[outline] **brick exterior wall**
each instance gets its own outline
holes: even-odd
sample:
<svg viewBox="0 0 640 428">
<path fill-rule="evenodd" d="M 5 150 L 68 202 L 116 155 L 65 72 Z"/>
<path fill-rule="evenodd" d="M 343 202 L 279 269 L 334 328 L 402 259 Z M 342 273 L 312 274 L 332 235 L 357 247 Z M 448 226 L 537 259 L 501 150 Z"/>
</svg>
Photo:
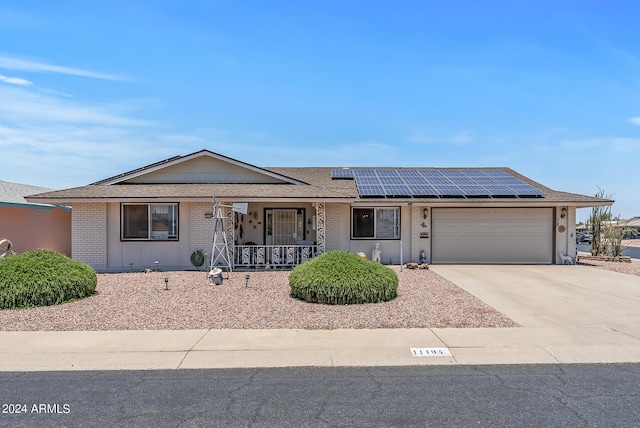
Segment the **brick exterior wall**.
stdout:
<svg viewBox="0 0 640 428">
<path fill-rule="evenodd" d="M 345 233 L 343 229 L 344 227 L 343 223 L 344 219 L 341 214 L 343 211 L 341 208 L 341 204 L 331 203 L 325 203 L 325 251 L 340 250 L 348 250 L 348 248 L 342 248 L 341 241 Z M 347 234 L 349 233 L 347 228 Z"/>
<path fill-rule="evenodd" d="M 105 269 L 108 264 L 108 260 L 107 253 L 108 249 L 107 230 L 108 219 L 106 203 L 78 203 L 72 205 L 72 258 L 90 265 L 95 269 Z"/>
<path fill-rule="evenodd" d="M 213 237 L 213 231 L 215 223 L 215 218 L 205 218 L 205 213 L 212 213 L 212 203 L 200 202 L 196 203 L 190 203 L 190 217 L 191 239 L 190 246 L 192 251 L 200 249 L 205 253 L 210 255 Z"/>
</svg>

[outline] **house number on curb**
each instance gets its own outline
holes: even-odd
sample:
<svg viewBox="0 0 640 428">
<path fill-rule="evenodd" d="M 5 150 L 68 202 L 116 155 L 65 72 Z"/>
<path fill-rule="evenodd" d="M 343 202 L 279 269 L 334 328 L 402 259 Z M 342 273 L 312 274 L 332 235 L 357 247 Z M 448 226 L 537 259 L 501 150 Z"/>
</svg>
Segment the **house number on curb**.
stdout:
<svg viewBox="0 0 640 428">
<path fill-rule="evenodd" d="M 452 356 L 448 348 L 410 348 L 411 353 L 415 357 L 431 357 L 448 356 Z"/>
</svg>

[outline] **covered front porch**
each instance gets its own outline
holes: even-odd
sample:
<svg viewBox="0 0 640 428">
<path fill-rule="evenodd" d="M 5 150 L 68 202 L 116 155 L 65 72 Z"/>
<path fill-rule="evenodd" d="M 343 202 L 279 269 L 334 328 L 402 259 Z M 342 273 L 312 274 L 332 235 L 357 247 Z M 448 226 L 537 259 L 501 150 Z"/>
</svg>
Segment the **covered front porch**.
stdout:
<svg viewBox="0 0 640 428">
<path fill-rule="evenodd" d="M 233 257 L 233 262 L 234 268 L 262 268 L 266 269 L 273 268 L 291 268 L 307 261 L 318 254 L 318 246 L 312 241 L 300 241 L 300 243 L 293 245 L 238 245 L 234 246 Z"/>
<path fill-rule="evenodd" d="M 324 252 L 324 219 L 325 215 L 324 202 L 276 203 L 250 202 L 247 207 L 247 214 L 227 211 L 227 239 L 229 243 L 230 259 L 234 269 L 245 269 L 292 268 Z"/>
</svg>

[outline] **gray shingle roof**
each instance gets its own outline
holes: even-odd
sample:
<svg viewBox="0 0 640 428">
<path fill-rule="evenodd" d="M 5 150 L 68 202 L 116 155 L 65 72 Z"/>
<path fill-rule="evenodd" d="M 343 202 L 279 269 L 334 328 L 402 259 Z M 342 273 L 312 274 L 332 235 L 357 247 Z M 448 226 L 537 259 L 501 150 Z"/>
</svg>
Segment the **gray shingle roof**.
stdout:
<svg viewBox="0 0 640 428">
<path fill-rule="evenodd" d="M 7 205 L 40 205 L 38 204 L 34 204 L 26 200 L 25 196 L 46 192 L 50 192 L 52 189 L 45 187 L 9 182 L 0 180 L 0 204 Z"/>
<path fill-rule="evenodd" d="M 33 189 L 27 193 L 44 192 L 27 198 L 32 202 L 42 202 L 60 204 L 69 204 L 73 202 L 94 200 L 113 201 L 149 200 L 158 199 L 174 201 L 189 200 L 210 200 L 214 196 L 220 199 L 230 201 L 285 200 L 290 199 L 314 201 L 318 200 L 351 202 L 360 200 L 355 180 L 333 180 L 331 171 L 340 167 L 258 167 L 220 155 L 205 149 L 185 156 L 177 156 L 85 186 L 56 191 L 40 188 Z M 199 157 L 212 157 L 254 171 L 261 171 L 283 179 L 280 183 L 134 183 L 127 179 Z M 495 198 L 485 197 L 465 199 L 457 198 L 392 198 L 393 203 L 417 203 L 437 205 L 454 204 L 474 205 L 492 203 L 507 205 L 515 204 L 556 205 L 563 203 L 567 205 L 584 206 L 611 204 L 613 201 L 552 190 L 508 168 L 498 168 L 530 185 L 544 193 L 544 198 L 521 199 L 515 198 Z M 365 203 L 378 203 L 391 201 L 384 198 L 367 198 Z M 479 168 L 418 168 L 423 170 L 468 169 Z M 390 169 L 373 167 L 368 169 Z"/>
<path fill-rule="evenodd" d="M 246 200 L 300 199 L 317 200 L 342 200 L 346 202 L 358 200 L 359 198 L 354 180 L 331 180 L 331 170 L 335 167 L 270 167 L 264 169 L 310 184 L 204 184 L 200 183 L 158 184 L 123 184 L 103 185 L 97 184 L 44 193 L 28 198 L 32 201 L 45 201 L 51 203 L 67 203 L 83 200 L 133 200 L 154 199 L 177 200 L 209 200 L 214 196 L 220 199 L 240 201 Z M 453 198 L 393 198 L 394 203 L 452 204 L 479 205 L 492 201 L 503 204 L 555 205 L 559 204 L 592 206 L 588 204 L 608 204 L 614 202 L 589 196 L 556 191 L 540 184 L 508 168 L 499 168 L 545 193 L 545 198 L 524 199 L 480 198 L 467 199 Z M 366 203 L 390 202 L 387 198 L 367 198 Z M 427 169 L 442 169 L 440 168 L 423 168 Z"/>
</svg>

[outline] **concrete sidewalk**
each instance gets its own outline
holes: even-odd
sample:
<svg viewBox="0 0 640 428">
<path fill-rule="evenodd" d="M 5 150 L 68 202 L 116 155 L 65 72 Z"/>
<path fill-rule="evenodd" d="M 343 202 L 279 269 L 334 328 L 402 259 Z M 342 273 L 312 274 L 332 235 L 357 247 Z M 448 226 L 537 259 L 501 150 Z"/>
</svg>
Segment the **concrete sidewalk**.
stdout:
<svg viewBox="0 0 640 428">
<path fill-rule="evenodd" d="M 640 362 L 640 328 L 617 329 L 602 327 L 576 327 L 562 330 L 546 327 L 521 327 L 498 329 L 386 329 L 364 330 L 204 330 L 156 331 L 41 332 L 0 332 L 0 371 L 115 370 L 280 367 L 295 366 L 387 366 L 457 364 L 607 363 L 624 362 Z M 414 356 L 410 348 L 448 348 L 452 356 Z"/>
<path fill-rule="evenodd" d="M 20 332 L 0 332 L 0 371 L 93 370 L 122 370 L 315 366 L 387 366 L 455 364 L 611 363 L 640 361 L 640 277 L 577 266 L 437 266 L 432 269 L 522 325 L 516 328 L 453 328 L 342 330 L 186 330 L 164 331 Z M 447 355 L 415 356 L 410 348 L 445 348 Z"/>
</svg>

